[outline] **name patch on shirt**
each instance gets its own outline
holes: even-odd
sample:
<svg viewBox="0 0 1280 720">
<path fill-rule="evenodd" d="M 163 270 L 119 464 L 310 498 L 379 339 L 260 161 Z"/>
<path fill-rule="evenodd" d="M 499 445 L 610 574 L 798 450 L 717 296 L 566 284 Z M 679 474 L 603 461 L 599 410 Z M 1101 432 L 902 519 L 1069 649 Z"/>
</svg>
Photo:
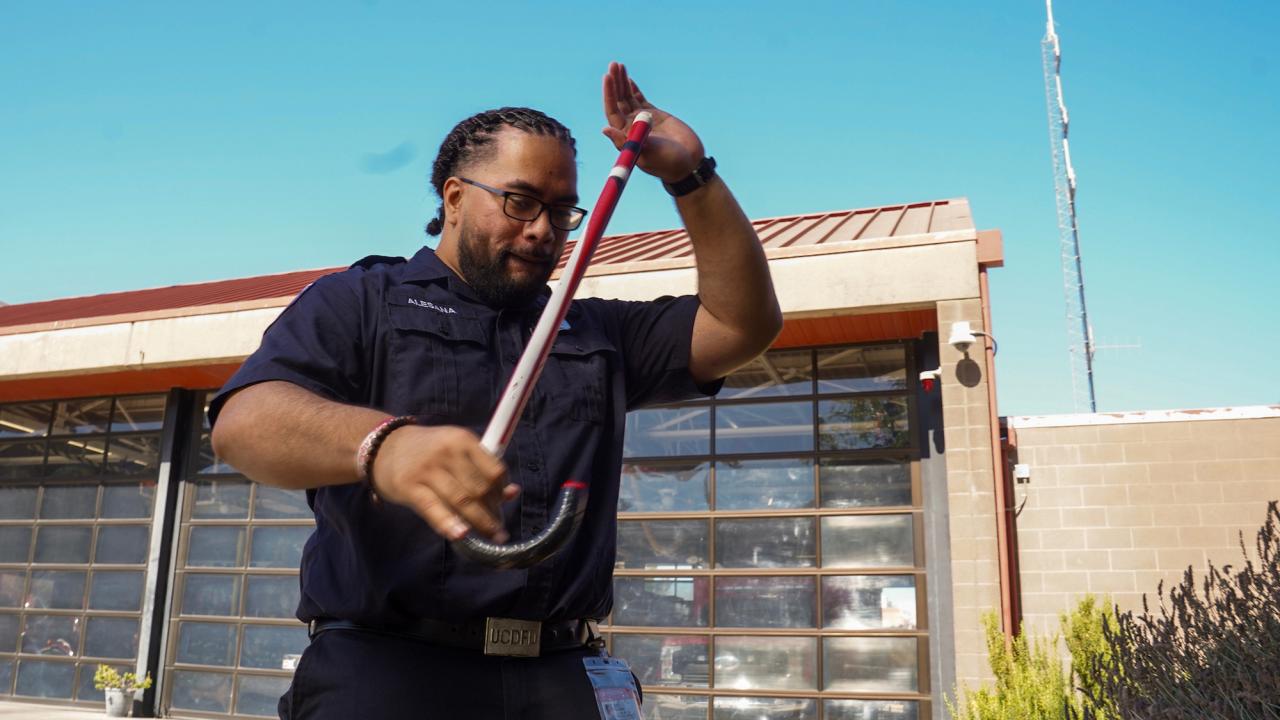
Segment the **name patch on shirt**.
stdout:
<svg viewBox="0 0 1280 720">
<path fill-rule="evenodd" d="M 457 310 L 451 307 L 441 306 L 428 301 L 410 297 L 406 300 L 409 304 L 433 310 L 439 313 L 446 314 L 457 314 Z"/>
</svg>

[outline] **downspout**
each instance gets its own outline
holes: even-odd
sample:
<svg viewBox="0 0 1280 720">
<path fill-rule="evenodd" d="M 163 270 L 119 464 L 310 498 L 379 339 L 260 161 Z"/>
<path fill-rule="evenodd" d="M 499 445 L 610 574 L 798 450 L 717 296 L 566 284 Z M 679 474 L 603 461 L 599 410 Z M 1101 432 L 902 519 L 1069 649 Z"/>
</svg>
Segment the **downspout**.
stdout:
<svg viewBox="0 0 1280 720">
<path fill-rule="evenodd" d="M 1000 432 L 995 383 L 994 344 L 989 335 L 983 336 L 985 369 L 987 382 L 990 434 L 990 448 L 993 474 L 996 517 L 997 549 L 1000 583 L 1002 628 L 1007 642 L 1011 642 L 1013 637 L 1019 632 L 1021 617 L 1017 609 L 1020 587 L 1016 571 L 1016 556 L 1012 509 L 1009 499 L 1012 495 L 1008 490 Z M 987 266 L 979 264 L 979 291 L 985 333 L 992 334 L 992 327 Z"/>
</svg>

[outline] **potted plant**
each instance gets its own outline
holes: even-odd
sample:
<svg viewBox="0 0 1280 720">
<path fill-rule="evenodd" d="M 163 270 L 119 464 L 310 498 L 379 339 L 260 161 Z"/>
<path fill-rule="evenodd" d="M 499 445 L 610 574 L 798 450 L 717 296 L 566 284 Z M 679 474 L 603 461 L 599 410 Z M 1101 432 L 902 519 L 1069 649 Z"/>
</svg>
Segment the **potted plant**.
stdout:
<svg viewBox="0 0 1280 720">
<path fill-rule="evenodd" d="M 99 664 L 94 675 L 94 688 L 105 691 L 106 713 L 107 717 L 122 717 L 131 716 L 132 704 L 138 693 L 151 687 L 152 679 L 148 673 L 141 681 L 131 672 L 120 673 L 114 668 L 105 664 Z"/>
</svg>

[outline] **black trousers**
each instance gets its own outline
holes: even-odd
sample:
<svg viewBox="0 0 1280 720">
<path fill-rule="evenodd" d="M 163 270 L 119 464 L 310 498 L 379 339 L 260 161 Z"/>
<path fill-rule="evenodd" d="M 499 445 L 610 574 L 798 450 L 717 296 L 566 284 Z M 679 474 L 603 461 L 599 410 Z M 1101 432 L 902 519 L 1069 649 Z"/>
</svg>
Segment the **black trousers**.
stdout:
<svg viewBox="0 0 1280 720">
<path fill-rule="evenodd" d="M 478 651 L 449 648 L 407 638 L 357 630 L 337 629 L 317 634 L 303 654 L 288 692 L 281 698 L 278 709 L 281 720 L 396 720 L 401 718 L 419 720 L 600 720 L 600 712 L 582 660 L 600 655 L 601 651 L 583 647 L 552 653 L 536 658 L 487 656 Z"/>
</svg>

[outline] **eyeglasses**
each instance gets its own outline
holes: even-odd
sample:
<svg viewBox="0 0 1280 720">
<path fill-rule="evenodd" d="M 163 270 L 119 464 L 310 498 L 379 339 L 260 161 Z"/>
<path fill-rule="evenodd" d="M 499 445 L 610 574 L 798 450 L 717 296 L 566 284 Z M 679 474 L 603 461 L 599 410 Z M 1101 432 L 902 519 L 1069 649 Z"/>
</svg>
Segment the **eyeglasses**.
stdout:
<svg viewBox="0 0 1280 720">
<path fill-rule="evenodd" d="M 513 219 L 526 222 L 531 222 L 537 219 L 545 209 L 548 213 L 550 224 L 555 228 L 566 231 L 571 231 L 577 229 L 588 212 L 584 209 L 568 205 L 549 204 L 529 195 L 499 189 L 459 176 L 458 179 L 463 182 L 485 190 L 504 199 L 503 208 L 504 214 Z"/>
</svg>

